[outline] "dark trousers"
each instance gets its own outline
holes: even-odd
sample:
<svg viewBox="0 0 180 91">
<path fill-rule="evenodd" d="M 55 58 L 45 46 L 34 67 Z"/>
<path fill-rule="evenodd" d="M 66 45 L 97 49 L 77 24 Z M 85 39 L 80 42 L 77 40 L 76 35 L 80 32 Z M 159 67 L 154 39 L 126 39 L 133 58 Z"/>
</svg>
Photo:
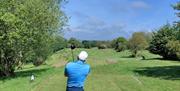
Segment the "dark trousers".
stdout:
<svg viewBox="0 0 180 91">
<path fill-rule="evenodd" d="M 67 87 L 66 91 L 84 91 L 83 87 Z"/>
</svg>

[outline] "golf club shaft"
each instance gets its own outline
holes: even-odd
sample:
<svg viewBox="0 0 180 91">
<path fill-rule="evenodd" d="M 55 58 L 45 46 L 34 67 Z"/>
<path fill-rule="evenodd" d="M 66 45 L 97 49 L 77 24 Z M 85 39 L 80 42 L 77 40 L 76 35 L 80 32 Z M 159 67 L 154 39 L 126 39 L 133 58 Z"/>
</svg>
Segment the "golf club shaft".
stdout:
<svg viewBox="0 0 180 91">
<path fill-rule="evenodd" d="M 72 49 L 71 48 L 72 58 L 74 62 L 74 54 Z"/>
</svg>

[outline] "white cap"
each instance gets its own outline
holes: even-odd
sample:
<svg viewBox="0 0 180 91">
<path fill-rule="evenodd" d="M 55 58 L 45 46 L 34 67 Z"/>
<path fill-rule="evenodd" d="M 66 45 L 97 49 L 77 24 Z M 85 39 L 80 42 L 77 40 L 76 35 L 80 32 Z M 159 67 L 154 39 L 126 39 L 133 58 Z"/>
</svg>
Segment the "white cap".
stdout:
<svg viewBox="0 0 180 91">
<path fill-rule="evenodd" d="M 87 56 L 88 58 L 88 53 L 85 51 L 81 51 L 79 55 L 78 56 L 79 59 L 82 60 L 86 60 Z"/>
</svg>

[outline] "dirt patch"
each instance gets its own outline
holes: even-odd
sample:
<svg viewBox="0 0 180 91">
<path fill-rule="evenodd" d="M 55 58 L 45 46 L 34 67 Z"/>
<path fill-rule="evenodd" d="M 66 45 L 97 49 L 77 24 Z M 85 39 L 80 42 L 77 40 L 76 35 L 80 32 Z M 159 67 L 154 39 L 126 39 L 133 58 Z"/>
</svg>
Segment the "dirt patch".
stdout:
<svg viewBox="0 0 180 91">
<path fill-rule="evenodd" d="M 56 68 L 64 66 L 66 63 L 67 65 L 67 61 L 63 61 L 61 60 L 57 63 L 53 64 L 53 67 L 57 67 Z"/>
<path fill-rule="evenodd" d="M 106 59 L 106 62 L 109 64 L 116 64 L 118 62 L 116 60 L 110 59 Z"/>
</svg>

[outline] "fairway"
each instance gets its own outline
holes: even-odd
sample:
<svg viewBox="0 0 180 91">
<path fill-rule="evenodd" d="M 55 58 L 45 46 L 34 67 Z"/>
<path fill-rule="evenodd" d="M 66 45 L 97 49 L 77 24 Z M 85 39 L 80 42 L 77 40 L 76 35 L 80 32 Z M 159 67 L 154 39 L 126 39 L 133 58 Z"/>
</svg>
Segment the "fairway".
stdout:
<svg viewBox="0 0 180 91">
<path fill-rule="evenodd" d="M 180 63 L 175 61 L 167 61 L 159 60 L 160 56 L 151 54 L 146 51 L 141 52 L 146 56 L 146 60 L 141 60 L 141 58 L 129 58 L 130 52 L 128 51 L 120 52 L 118 53 L 111 49 L 107 49 L 99 50 L 95 48 L 91 49 L 75 49 L 76 56 L 81 50 L 85 50 L 89 53 L 89 57 L 87 63 L 91 65 L 91 72 L 86 82 L 85 87 L 85 91 L 180 91 Z M 65 49 L 60 51 L 49 57 L 45 64 L 39 67 L 35 67 L 30 64 L 24 66 L 23 70 L 16 71 L 17 76 L 13 78 L 3 79 L 0 80 L 0 91 L 65 91 L 66 85 L 66 79 L 63 74 L 64 66 L 66 61 L 71 59 L 70 49 Z M 31 73 L 35 74 L 35 81 L 33 82 L 29 81 Z"/>
</svg>

